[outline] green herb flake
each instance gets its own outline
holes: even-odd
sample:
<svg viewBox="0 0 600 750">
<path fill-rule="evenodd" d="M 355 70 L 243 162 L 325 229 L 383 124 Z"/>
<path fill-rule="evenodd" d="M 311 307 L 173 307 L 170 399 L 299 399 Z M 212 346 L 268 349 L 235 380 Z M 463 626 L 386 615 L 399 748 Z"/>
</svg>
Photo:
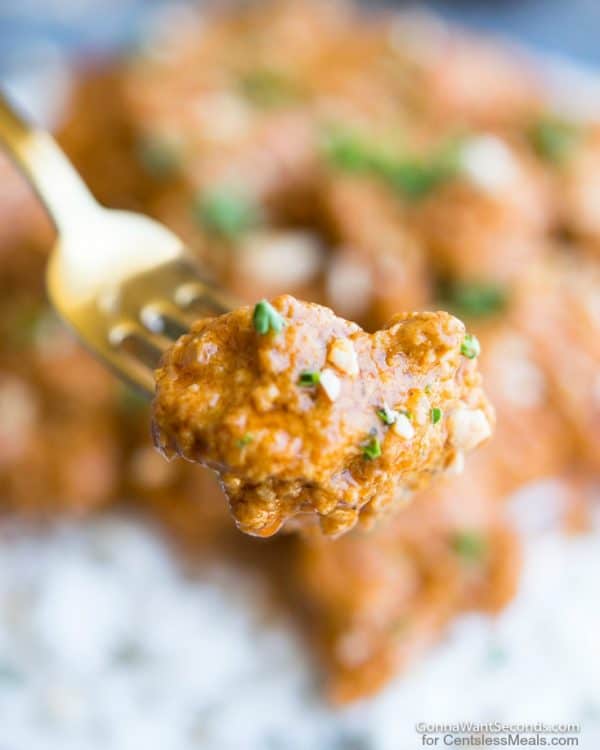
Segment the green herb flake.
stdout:
<svg viewBox="0 0 600 750">
<path fill-rule="evenodd" d="M 376 410 L 378 416 L 384 424 L 388 425 L 393 425 L 396 421 L 397 417 L 397 413 L 393 410 L 386 406 Z"/>
<path fill-rule="evenodd" d="M 280 333 L 285 325 L 284 319 L 267 300 L 263 299 L 255 305 L 252 319 L 255 330 L 261 335 L 265 335 L 271 331 L 275 333 Z"/>
<path fill-rule="evenodd" d="M 363 444 L 362 448 L 363 450 L 363 457 L 367 460 L 373 460 L 380 457 L 382 455 L 382 451 L 380 442 L 377 437 L 373 436 L 370 440 Z"/>
<path fill-rule="evenodd" d="M 321 373 L 318 371 L 304 371 L 299 374 L 298 384 L 303 387 L 312 387 L 318 385 L 320 381 Z"/>
<path fill-rule="evenodd" d="M 363 138 L 355 133 L 339 129 L 335 129 L 328 133 L 324 143 L 325 156 L 331 165 L 344 171 L 353 172 L 366 172 L 372 167 L 374 155 L 372 148 Z"/>
<path fill-rule="evenodd" d="M 466 561 L 470 563 L 474 563 L 481 562 L 487 554 L 488 548 L 487 541 L 483 535 L 478 532 L 472 531 L 463 531 L 455 534 L 451 540 L 451 544 L 454 552 Z"/>
<path fill-rule="evenodd" d="M 391 187 L 408 198 L 414 200 L 422 198 L 433 190 L 444 179 L 435 167 L 417 159 L 412 159 L 397 163 L 387 171 L 386 178 Z"/>
<path fill-rule="evenodd" d="M 406 198 L 414 201 L 424 197 L 436 188 L 456 176 L 460 168 L 460 157 L 462 140 L 457 138 L 451 138 L 430 154 L 418 157 L 410 156 L 398 159 L 395 164 L 390 165 L 383 171 L 382 175 L 389 185 Z"/>
<path fill-rule="evenodd" d="M 477 357 L 480 353 L 481 349 L 480 344 L 477 338 L 472 334 L 467 333 L 465 336 L 461 345 L 461 354 L 469 359 L 473 359 Z"/>
<path fill-rule="evenodd" d="M 552 116 L 543 117 L 531 127 L 529 134 L 530 140 L 535 150 L 540 157 L 555 164 L 561 164 L 570 157 L 575 148 L 581 140 L 582 134 L 581 128 L 575 124 Z"/>
<path fill-rule="evenodd" d="M 260 225 L 262 221 L 261 209 L 246 196 L 234 191 L 219 189 L 200 196 L 196 202 L 194 214 L 207 231 L 217 236 L 231 241 L 248 231 Z"/>
<path fill-rule="evenodd" d="M 267 69 L 259 69 L 243 74 L 239 79 L 239 88 L 242 94 L 255 106 L 265 109 L 271 109 L 293 104 L 303 98 L 302 93 L 297 83 L 285 74 L 278 71 Z"/>
<path fill-rule="evenodd" d="M 435 407 L 431 409 L 430 415 L 432 424 L 436 424 L 439 423 L 442 417 L 443 413 L 441 409 L 437 407 Z"/>
<path fill-rule="evenodd" d="M 443 302 L 460 317 L 485 318 L 501 312 L 507 307 L 507 294 L 505 289 L 498 285 L 482 283 L 478 284 L 456 283 L 448 285 L 440 290 L 440 296 Z"/>
<path fill-rule="evenodd" d="M 369 174 L 375 177 L 406 198 L 413 200 L 421 199 L 439 185 L 457 174 L 459 167 L 459 151 L 457 139 L 452 139 L 436 151 L 423 157 L 404 154 L 394 154 L 358 135 L 344 130 L 337 130 L 330 134 L 326 142 L 325 154 L 332 165 L 345 171 Z"/>
<path fill-rule="evenodd" d="M 246 433 L 237 441 L 237 445 L 239 448 L 243 448 L 252 443 L 253 439 L 254 439 L 252 435 L 250 433 Z"/>
</svg>

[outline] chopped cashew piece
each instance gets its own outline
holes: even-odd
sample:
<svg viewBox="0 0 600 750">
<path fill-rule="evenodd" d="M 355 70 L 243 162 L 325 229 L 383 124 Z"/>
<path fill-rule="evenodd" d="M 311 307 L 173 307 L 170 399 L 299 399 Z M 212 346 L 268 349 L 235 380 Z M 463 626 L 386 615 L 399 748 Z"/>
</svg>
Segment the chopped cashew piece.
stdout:
<svg viewBox="0 0 600 750">
<path fill-rule="evenodd" d="M 398 498 L 403 498 L 428 484 L 435 475 L 490 434 L 494 414 L 482 390 L 476 361 L 461 355 L 465 334 L 464 324 L 445 312 L 426 312 L 396 315 L 383 330 L 370 334 L 321 306 L 283 296 L 215 318 L 200 320 L 165 355 L 156 376 L 157 387 L 154 405 L 154 443 L 168 458 L 178 454 L 218 471 L 238 526 L 248 534 L 271 536 L 288 520 L 303 526 L 318 521 L 324 534 L 337 536 L 360 522 L 367 526 Z M 438 420 L 413 421 L 414 409 L 424 407 L 423 382 L 435 385 Z"/>
<path fill-rule="evenodd" d="M 457 451 L 446 466 L 446 473 L 453 475 L 459 475 L 463 473 L 465 466 L 465 454 L 461 451 Z"/>
<path fill-rule="evenodd" d="M 351 376 L 356 376 L 359 372 L 359 366 L 356 352 L 353 344 L 351 340 L 346 338 L 337 338 L 331 343 L 328 356 L 328 360 L 338 368 L 338 370 Z"/>
<path fill-rule="evenodd" d="M 409 418 L 403 414 L 398 414 L 392 426 L 392 429 L 395 434 L 407 440 L 411 439 L 415 435 L 415 430 Z"/>
<path fill-rule="evenodd" d="M 475 185 L 485 191 L 492 193 L 500 193 L 510 189 L 520 177 L 519 166 L 509 146 L 501 139 L 491 135 L 481 135 L 469 139 L 462 149 L 461 158 L 461 165 L 463 173 Z"/>
<path fill-rule="evenodd" d="M 459 408 L 449 415 L 448 422 L 448 431 L 451 443 L 458 449 L 465 451 L 471 451 L 481 443 L 491 436 L 492 430 L 488 419 L 483 411 L 479 409 L 473 410 L 465 408 Z"/>
<path fill-rule="evenodd" d="M 326 367 L 321 374 L 320 381 L 320 385 L 323 389 L 331 402 L 337 400 L 341 392 L 341 382 L 339 378 L 332 369 Z"/>
</svg>

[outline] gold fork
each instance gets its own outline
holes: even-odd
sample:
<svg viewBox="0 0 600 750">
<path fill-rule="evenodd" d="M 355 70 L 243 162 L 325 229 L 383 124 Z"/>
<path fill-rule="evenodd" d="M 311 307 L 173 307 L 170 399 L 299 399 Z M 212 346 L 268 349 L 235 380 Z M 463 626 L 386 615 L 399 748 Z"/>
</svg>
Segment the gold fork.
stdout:
<svg viewBox="0 0 600 750">
<path fill-rule="evenodd" d="M 226 295 L 206 281 L 181 240 L 160 223 L 137 213 L 105 209 L 96 201 L 68 159 L 50 135 L 26 122 L 0 93 L 0 136 L 10 155 L 38 194 L 57 229 L 58 238 L 49 258 L 46 277 L 47 290 L 53 306 L 84 343 L 123 379 L 151 396 L 154 392 L 153 369 L 157 366 L 162 352 L 199 317 L 222 314 L 235 306 Z"/>
</svg>

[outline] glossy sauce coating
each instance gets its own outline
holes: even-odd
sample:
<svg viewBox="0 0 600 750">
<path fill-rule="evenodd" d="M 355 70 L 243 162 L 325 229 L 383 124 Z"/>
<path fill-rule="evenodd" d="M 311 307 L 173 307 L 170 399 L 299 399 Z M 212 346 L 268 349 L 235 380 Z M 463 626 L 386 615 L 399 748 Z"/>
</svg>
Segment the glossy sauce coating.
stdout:
<svg viewBox="0 0 600 750">
<path fill-rule="evenodd" d="M 491 435 L 492 411 L 481 389 L 475 361 L 460 353 L 466 336 L 463 323 L 443 311 L 396 315 L 384 329 L 369 335 L 357 325 L 337 317 L 327 308 L 282 295 L 273 301 L 272 309 L 282 318 L 282 330 L 259 333 L 253 324 L 253 309 L 247 306 L 219 318 L 198 321 L 169 351 L 156 375 L 157 389 L 154 405 L 155 443 L 169 457 L 177 454 L 211 467 L 219 473 L 239 528 L 248 533 L 270 537 L 292 516 L 311 522 L 316 513 L 324 534 L 336 536 L 353 527 L 359 518 L 367 524 L 396 500 L 400 502 L 427 484 L 436 473 L 461 464 L 464 454 Z"/>
</svg>

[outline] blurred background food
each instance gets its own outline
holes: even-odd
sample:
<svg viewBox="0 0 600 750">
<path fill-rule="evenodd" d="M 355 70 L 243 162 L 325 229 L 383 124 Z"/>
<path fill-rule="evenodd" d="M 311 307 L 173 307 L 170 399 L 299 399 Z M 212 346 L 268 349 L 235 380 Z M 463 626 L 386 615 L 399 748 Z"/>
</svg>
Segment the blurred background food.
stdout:
<svg viewBox="0 0 600 750">
<path fill-rule="evenodd" d="M 600 733 L 600 658 L 597 583 L 600 562 L 596 492 L 600 460 L 600 171 L 600 90 L 593 70 L 573 70 L 573 60 L 596 61 L 588 35 L 599 28 L 598 11 L 588 3 L 437 3 L 437 9 L 482 27 L 515 32 L 550 53 L 570 54 L 570 62 L 541 61 L 519 48 L 450 25 L 423 9 L 372 14 L 340 2 L 255 2 L 231 13 L 230 4 L 114 3 L 23 0 L 0 8 L 0 63 L 3 79 L 23 106 L 49 125 L 99 198 L 108 205 L 137 209 L 158 217 L 183 236 L 211 276 L 248 302 L 283 292 L 318 301 L 372 329 L 403 308 L 446 308 L 461 316 L 482 342 L 481 366 L 498 418 L 496 437 L 458 473 L 369 534 L 359 532 L 335 542 L 289 536 L 264 543 L 236 533 L 213 475 L 181 462 L 167 464 L 151 448 L 148 408 L 77 345 L 46 306 L 42 270 L 54 234 L 40 207 L 6 158 L 0 156 L 0 479 L 4 518 L 0 527 L 0 717 L 9 750 L 51 748 L 388 748 L 420 746 L 412 725 L 419 720 L 581 721 L 580 747 L 596 747 Z M 325 695 L 337 704 L 370 699 L 343 711 L 328 708 Z"/>
</svg>

